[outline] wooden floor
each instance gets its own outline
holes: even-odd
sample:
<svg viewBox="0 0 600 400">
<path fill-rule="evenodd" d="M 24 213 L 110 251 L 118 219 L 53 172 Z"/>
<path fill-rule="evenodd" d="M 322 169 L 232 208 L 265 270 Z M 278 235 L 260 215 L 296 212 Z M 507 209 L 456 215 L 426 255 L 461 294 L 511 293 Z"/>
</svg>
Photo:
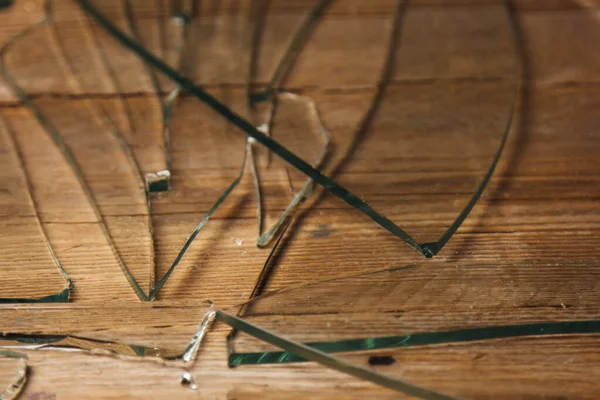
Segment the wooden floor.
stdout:
<svg viewBox="0 0 600 400">
<path fill-rule="evenodd" d="M 516 56 L 504 2 L 492 0 L 415 0 L 399 14 L 396 0 L 336 0 L 324 15 L 282 87 L 314 99 L 332 140 L 325 170 L 422 242 L 435 241 L 461 211 L 488 167 L 500 141 L 518 83 L 517 66 L 522 63 L 525 79 L 516 118 L 504 153 L 491 182 L 470 216 L 437 257 L 428 260 L 341 200 L 319 191 L 302 207 L 276 251 L 266 290 L 409 265 L 393 279 L 349 278 L 337 284 L 295 289 L 249 319 L 298 340 L 312 341 L 534 322 L 600 319 L 600 2 L 596 0 L 514 0 L 525 55 Z M 0 332 L 68 334 L 155 347 L 184 348 L 212 299 L 219 309 L 247 300 L 272 246 L 257 249 L 256 199 L 249 171 L 194 243 L 154 303 L 141 303 L 127 283 L 72 170 L 36 118 L 0 79 L 0 298 L 37 298 L 59 292 L 66 286 L 44 245 L 35 212 L 75 286 L 69 304 L 0 304 Z M 149 236 L 144 195 L 120 146 L 93 109 L 100 106 L 125 135 L 144 174 L 166 168 L 159 106 L 146 68 L 88 21 L 74 3 L 58 0 L 54 4 L 55 27 L 42 27 L 14 46 L 5 58 L 7 68 L 46 115 L 60 128 L 77 159 L 121 255 L 140 282 L 163 275 L 196 224 L 240 171 L 245 136 L 191 97 L 183 96 L 175 107 L 172 131 L 172 191 L 152 198 L 153 237 Z M 29 351 L 29 381 L 21 398 L 30 400 L 55 399 L 393 399 L 403 395 L 310 363 L 227 368 L 225 337 L 230 328 L 216 323 L 208 333 L 193 371 L 199 384 L 196 391 L 179 385 L 180 367 L 65 352 Z M 393 356 L 395 363 L 377 370 L 464 399 L 598 399 L 600 391 L 600 335 L 581 335 L 503 340 L 379 351 L 349 357 L 364 366 L 371 355 Z M 250 1 L 205 2 L 196 31 L 199 49 L 189 75 L 244 116 L 251 50 Z M 311 1 L 273 0 L 266 18 L 254 82 L 265 83 Z M 282 101 L 273 136 L 309 160 L 323 143 L 309 112 Z M 274 223 L 304 179 L 275 159 L 260 164 L 267 225 Z M 0 12 L 0 45 L 43 17 L 42 1 L 17 0 L 12 10 Z M 163 41 L 154 2 L 133 1 L 142 35 L 150 48 L 172 62 L 175 54 Z M 0 361 L 0 386 L 11 381 L 14 361 Z M 119 0 L 97 1 L 115 19 L 122 18 Z M 238 347 L 253 350 L 252 342 L 241 339 Z M 377 100 L 373 119 L 364 121 Z M 163 91 L 173 86 L 161 77 Z"/>
</svg>

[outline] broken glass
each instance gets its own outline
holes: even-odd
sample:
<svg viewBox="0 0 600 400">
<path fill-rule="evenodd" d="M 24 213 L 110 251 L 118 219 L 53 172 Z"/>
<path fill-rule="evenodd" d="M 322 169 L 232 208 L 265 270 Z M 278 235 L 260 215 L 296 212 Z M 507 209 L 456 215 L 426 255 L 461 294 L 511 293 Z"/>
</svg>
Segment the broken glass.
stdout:
<svg viewBox="0 0 600 400">
<path fill-rule="evenodd" d="M 125 357 L 144 357 L 158 361 L 183 361 L 183 367 L 190 368 L 194 364 L 200 346 L 210 324 L 214 318 L 215 312 L 210 308 L 204 316 L 193 335 L 184 349 L 161 348 L 134 344 L 127 344 L 120 341 L 101 340 L 73 335 L 27 334 L 4 333 L 0 334 L 0 348 L 7 349 L 34 350 L 81 351 L 89 354 Z"/>
<path fill-rule="evenodd" d="M 444 226 L 443 232 L 437 241 L 420 243 L 399 225 L 373 208 L 358 195 L 354 194 L 345 187 L 322 173 L 300 157 L 260 130 L 247 120 L 196 84 L 179 73 L 111 22 L 110 18 L 95 8 L 93 2 L 82 0 L 78 4 L 124 46 L 130 49 L 151 66 L 162 72 L 188 92 L 209 106 L 243 131 L 251 138 L 260 143 L 330 192 L 367 215 L 374 221 L 404 241 L 426 257 L 431 257 L 438 253 L 462 223 L 481 195 L 499 159 L 510 130 L 518 101 L 520 72 L 517 40 L 513 16 L 505 2 L 499 3 L 493 8 L 509 11 L 503 13 L 499 23 L 505 27 L 503 35 L 496 44 L 511 51 L 508 84 L 505 70 L 498 79 L 504 84 L 497 88 L 492 83 L 482 92 L 472 91 L 473 95 L 500 93 L 500 97 L 490 96 L 490 117 L 496 115 L 483 130 L 490 132 L 484 136 L 484 140 L 476 136 L 467 139 L 473 153 L 477 153 L 477 157 L 467 157 L 467 182 L 476 182 L 473 195 L 467 195 L 465 200 L 459 200 L 458 215 L 452 222 Z M 402 3 L 398 10 L 395 27 L 389 40 L 391 52 L 382 77 L 385 82 L 393 71 L 396 47 L 402 21 L 406 18 L 406 4 Z M 439 131 L 441 135 L 445 134 L 443 127 L 447 124 L 456 124 L 454 137 L 468 132 L 464 127 L 474 116 L 467 113 L 464 117 L 450 115 L 439 123 Z M 416 140 L 411 151 L 421 150 L 430 151 L 431 145 L 439 140 L 433 137 Z M 399 127 L 409 131 L 428 128 L 435 121 L 427 120 L 426 114 L 418 119 L 424 122 L 413 127 L 391 126 L 392 130 Z M 440 99 L 439 104 L 440 109 L 446 109 L 448 104 L 458 100 L 450 97 L 448 100 Z M 435 93 L 423 94 L 416 93 L 412 96 L 421 96 L 426 102 L 437 97 Z M 435 189 L 436 185 L 417 176 L 412 181 L 424 181 L 425 186 Z M 394 89 L 380 88 L 383 97 L 394 95 Z M 480 110 L 462 110 L 477 114 L 486 112 L 484 103 Z M 400 190 L 408 185 L 400 183 L 386 186 L 394 192 L 394 187 L 399 185 Z M 427 201 L 420 201 L 418 191 L 415 196 L 417 205 L 427 205 Z M 463 153 L 468 147 L 457 148 L 457 156 L 462 159 Z M 444 93 L 454 93 L 446 88 L 437 88 Z M 489 159 L 488 163 L 479 163 L 478 158 Z M 382 110 L 374 109 L 370 114 L 377 115 Z M 481 157 L 480 142 L 486 148 Z M 482 128 L 475 127 L 474 132 L 480 134 Z M 408 207 L 400 213 L 404 214 L 413 207 Z M 486 43 L 486 48 L 493 48 L 492 43 Z M 473 169 L 479 171 L 471 177 Z M 386 123 L 380 126 L 385 132 Z M 447 190 L 443 189 L 439 192 L 443 195 Z M 405 161 L 401 156 L 394 159 Z M 482 174 L 479 179 L 475 178 L 476 174 Z M 459 190 L 459 194 L 470 193 Z M 457 88 L 455 93 L 460 93 L 461 89 Z M 455 202 L 450 200 L 453 208 Z M 428 143 L 420 143 L 424 140 Z"/>
<path fill-rule="evenodd" d="M 23 160 L 22 152 L 12 129 L 0 114 L 0 148 L 3 154 L 1 159 L 3 175 L 0 184 L 2 191 L 3 228 L 11 233 L 0 236 L 0 247 L 3 251 L 0 261 L 2 270 L 5 275 L 1 303 L 44 302 L 67 302 L 72 288 L 72 282 L 57 256 L 48 238 L 47 233 L 40 219 L 40 211 L 37 203 L 34 199 L 28 171 Z M 62 291 L 48 295 L 49 290 L 67 284 Z M 14 250 L 26 248 L 27 254 Z"/>
<path fill-rule="evenodd" d="M 145 73 L 144 66 L 126 50 L 111 42 L 81 15 L 74 19 L 62 9 L 53 11 L 49 1 L 46 7 L 46 20 L 31 28 L 8 45 L 3 52 L 3 73 L 7 82 L 36 116 L 71 167 L 91 208 L 92 216 L 82 214 L 98 223 L 129 284 L 141 300 L 152 300 L 167 281 L 190 245 L 210 217 L 239 183 L 244 173 L 246 158 L 250 154 L 255 189 L 260 198 L 260 185 L 250 140 L 243 146 L 226 143 L 228 148 L 246 149 L 234 163 L 241 163 L 240 173 L 212 206 L 189 237 L 169 269 L 155 282 L 155 269 L 156 259 L 153 241 L 152 192 L 160 191 L 170 184 L 170 138 L 173 105 L 182 88 L 176 86 L 164 102 L 161 97 L 160 86 L 154 74 Z M 156 115 L 159 107 L 162 111 L 162 129 L 167 168 L 155 173 L 158 164 L 150 159 L 157 153 L 154 147 L 138 147 L 136 134 L 159 131 L 146 121 L 145 112 Z M 309 179 L 303 185 L 271 228 L 261 235 L 263 210 L 259 199 L 258 216 L 259 244 L 264 247 L 311 191 L 313 182 Z M 323 143 L 315 159 L 315 166 L 322 162 L 328 142 L 328 134 L 319 119 L 314 101 L 288 93 L 280 95 L 282 103 L 289 100 L 299 104 Z M 187 29 L 195 29 L 194 9 L 184 18 L 185 11 L 172 11 L 171 18 L 184 25 L 184 30 L 177 38 L 181 67 L 186 64 L 192 43 L 185 41 Z M 42 66 L 53 73 L 47 76 L 48 87 L 42 88 L 59 96 L 65 96 L 62 100 L 33 97 L 27 87 Z M 135 25 L 131 3 L 117 1 L 119 15 L 116 19 L 130 34 L 141 37 L 145 30 L 143 24 Z M 157 99 L 130 97 L 122 94 L 146 89 L 153 84 Z M 28 43 L 47 43 L 36 52 L 20 52 L 15 47 L 28 48 Z M 280 64 L 287 65 L 298 40 L 296 35 Z M 117 73 L 125 62 L 136 79 L 132 80 Z M 97 99 L 89 94 L 110 93 L 119 93 L 116 99 Z M 77 133 L 83 130 L 93 133 L 94 146 L 89 146 L 88 138 Z M 124 225 L 143 228 L 136 236 L 123 229 Z M 32 68 L 27 68 L 31 56 L 45 61 Z M 110 165 L 104 165 L 106 152 L 115 153 Z M 127 182 L 138 181 L 139 187 L 134 191 Z M 138 283 L 148 279 L 148 292 Z M 133 254 L 124 250 L 135 246 L 140 249 Z M 306 24 L 301 24 L 301 35 L 307 35 Z M 278 75 L 283 72 L 280 65 L 275 70 Z M 83 34 L 72 34 L 74 29 L 81 30 Z M 183 103 L 179 112 L 187 112 Z M 265 126 L 271 129 L 271 118 Z M 141 238 L 147 246 L 139 246 Z"/>
</svg>

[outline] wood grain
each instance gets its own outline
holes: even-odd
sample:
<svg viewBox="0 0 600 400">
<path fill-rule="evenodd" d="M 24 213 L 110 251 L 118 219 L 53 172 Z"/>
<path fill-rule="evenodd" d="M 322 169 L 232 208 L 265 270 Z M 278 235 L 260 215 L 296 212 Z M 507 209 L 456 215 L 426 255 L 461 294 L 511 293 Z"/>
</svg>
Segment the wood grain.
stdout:
<svg viewBox="0 0 600 400">
<path fill-rule="evenodd" d="M 572 0 L 518 0 L 514 2 L 523 32 L 527 78 L 519 116 L 492 182 L 465 223 L 437 257 L 428 261 L 335 197 L 318 192 L 302 207 L 271 263 L 268 291 L 325 279 L 409 265 L 397 278 L 385 280 L 358 277 L 283 293 L 252 308 L 250 320 L 299 340 L 323 340 L 531 322 L 599 319 L 600 150 L 600 55 L 600 27 L 597 10 Z M 391 70 L 383 76 L 398 2 L 337 0 L 321 20 L 283 86 L 314 99 L 334 142 L 325 169 L 392 219 L 425 240 L 435 238 L 456 216 L 490 163 L 515 83 L 515 57 L 503 3 L 495 0 L 414 0 L 403 16 Z M 249 173 L 210 221 L 154 303 L 141 304 L 126 282 L 70 167 L 38 122 L 0 79 L 1 154 L 0 189 L 1 297 L 44 296 L 63 289 L 63 281 L 42 243 L 35 219 L 34 204 L 56 253 L 75 283 L 71 304 L 1 306 L 2 332 L 72 334 L 127 343 L 183 348 L 206 309 L 206 298 L 225 308 L 247 299 L 271 249 L 256 248 L 256 201 Z M 157 277 L 163 274 L 196 224 L 239 172 L 245 137 L 193 98 L 183 95 L 175 110 L 172 143 L 172 191 L 152 198 L 153 243 L 148 234 L 143 196 L 128 161 L 110 133 L 111 123 L 124 133 L 144 174 L 165 167 L 159 110 L 146 69 L 132 56 L 121 50 L 70 1 L 55 1 L 55 27 L 38 30 L 7 57 L 11 71 L 39 107 L 64 131 L 120 250 L 142 283 L 150 273 L 154 251 Z M 311 364 L 227 367 L 225 341 L 228 328 L 217 323 L 208 334 L 193 371 L 199 383 L 198 392 L 179 386 L 179 367 L 71 353 L 28 351 L 32 373 L 22 399 L 162 398 L 245 399 L 393 399 L 401 395 Z M 494 341 L 342 355 L 364 366 L 372 354 L 394 356 L 395 364 L 377 367 L 384 373 L 469 399 L 595 399 L 599 391 L 598 334 Z M 198 48 L 191 77 L 243 115 L 251 116 L 244 106 L 251 47 L 251 2 L 205 2 L 194 30 Z M 271 1 L 254 82 L 265 83 L 311 1 Z M 151 50 L 174 62 L 176 35 L 164 23 L 165 2 L 133 1 L 140 30 Z M 269 168 L 261 163 L 261 181 L 268 223 L 274 222 L 291 199 L 290 180 L 295 189 L 302 179 L 274 158 Z M 42 17 L 41 1 L 20 1 L 0 16 L 0 45 Z M 316 135 L 310 121 L 289 124 L 284 110 L 274 137 L 302 152 L 312 153 Z M 352 148 L 380 87 L 385 88 L 374 120 L 364 128 L 366 139 Z M 102 1 L 103 10 L 125 26 L 120 1 Z M 241 335 L 235 346 L 251 351 L 262 347 L 258 342 Z M 7 128 L 15 135 L 15 147 L 9 143 Z M 168 91 L 173 85 L 162 79 L 162 89 Z M 31 186 L 32 201 L 27 200 L 27 180 Z M 0 371 L 12 372 L 4 361 Z M 15 157 L 19 149 L 25 165 Z"/>
</svg>

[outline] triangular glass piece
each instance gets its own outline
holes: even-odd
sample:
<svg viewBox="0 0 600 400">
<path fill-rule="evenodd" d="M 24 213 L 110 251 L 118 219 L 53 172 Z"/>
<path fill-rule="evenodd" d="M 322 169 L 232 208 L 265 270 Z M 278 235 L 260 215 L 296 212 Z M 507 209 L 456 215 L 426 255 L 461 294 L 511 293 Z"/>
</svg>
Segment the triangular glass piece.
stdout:
<svg viewBox="0 0 600 400">
<path fill-rule="evenodd" d="M 1 178 L 0 185 L 3 189 L 0 204 L 2 227 L 3 232 L 0 236 L 2 253 L 0 260 L 2 275 L 2 292 L 0 296 L 0 303 L 43 302 L 67 302 L 72 288 L 71 280 L 55 253 L 47 235 L 33 191 L 32 184 L 23 157 L 20 145 L 15 139 L 15 131 L 1 114 L 0 117 L 0 148 L 3 154 L 0 160 L 3 173 Z"/>
</svg>

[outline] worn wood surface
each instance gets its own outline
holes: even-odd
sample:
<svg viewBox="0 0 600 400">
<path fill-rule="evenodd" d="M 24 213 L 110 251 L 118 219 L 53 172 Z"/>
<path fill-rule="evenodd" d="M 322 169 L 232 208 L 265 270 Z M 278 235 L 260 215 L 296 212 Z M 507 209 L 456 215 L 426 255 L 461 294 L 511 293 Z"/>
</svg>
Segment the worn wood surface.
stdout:
<svg viewBox="0 0 600 400">
<path fill-rule="evenodd" d="M 600 236 L 600 14 L 598 1 L 553 0 L 515 0 L 525 51 L 526 87 L 506 151 L 490 185 L 467 220 L 436 259 L 424 260 L 402 242 L 338 199 L 318 192 L 301 210 L 281 242 L 266 289 L 273 290 L 329 278 L 410 265 L 397 279 L 357 278 L 289 292 L 251 310 L 251 320 L 299 340 L 323 340 L 518 323 L 599 318 Z M 423 242 L 437 238 L 463 207 L 488 165 L 499 141 L 516 81 L 510 27 L 501 2 L 490 0 L 414 0 L 403 16 L 391 67 L 381 87 L 398 2 L 337 0 L 323 18 L 284 84 L 286 88 L 314 99 L 334 142 L 325 169 Z M 36 210 L 58 256 L 75 283 L 71 305 L 0 305 L 1 332 L 69 334 L 143 345 L 183 348 L 206 310 L 206 299 L 213 299 L 218 307 L 228 307 L 247 299 L 270 251 L 256 247 L 256 201 L 249 173 L 214 216 L 154 303 L 140 303 L 124 278 L 72 171 L 39 123 L 0 80 L 0 297 L 37 297 L 59 292 L 65 285 L 43 243 Z M 113 43 L 69 1 L 55 1 L 56 26 L 39 29 L 6 56 L 7 67 L 63 133 L 72 148 L 122 256 L 144 287 L 155 262 L 156 276 L 162 276 L 197 222 L 238 173 L 245 138 L 210 110 L 185 95 L 176 107 L 172 138 L 172 191 L 153 198 L 154 249 L 147 231 L 144 198 L 131 167 L 98 110 L 108 110 L 110 122 L 124 132 L 144 173 L 165 168 L 159 108 L 145 67 Z M 215 324 L 206 338 L 194 370 L 199 386 L 197 392 L 179 385 L 180 368 L 97 356 L 54 352 L 27 352 L 32 370 L 23 399 L 159 398 L 248 399 L 389 399 L 403 396 L 313 364 L 226 368 L 225 325 Z M 599 335 L 533 338 L 375 352 L 396 358 L 393 365 L 376 367 L 382 372 L 467 399 L 596 399 L 600 390 Z M 191 75 L 215 95 L 243 114 L 250 58 L 252 11 L 249 1 L 203 2 L 201 21 L 194 29 L 201 42 Z M 274 69 L 278 57 L 311 1 L 273 0 L 266 18 L 255 82 L 264 84 Z M 303 179 L 275 159 L 269 167 L 261 163 L 267 223 L 275 221 Z M 318 147 L 318 134 L 312 121 L 298 108 L 282 106 L 273 135 L 308 158 Z M 41 1 L 17 1 L 12 10 L 0 13 L 0 44 L 42 18 Z M 157 2 L 133 1 L 142 36 L 152 50 L 173 62 L 173 48 L 163 44 L 158 23 Z M 122 11 L 117 0 L 101 2 L 104 11 L 119 19 Z M 363 120 L 378 93 L 380 97 L 375 119 L 362 130 Z M 7 381 L 15 361 L 1 361 L 1 383 Z M 261 346 L 241 336 L 236 348 L 254 350 Z M 368 357 L 362 354 L 344 356 L 364 366 Z M 164 91 L 173 86 L 161 79 Z"/>
</svg>

